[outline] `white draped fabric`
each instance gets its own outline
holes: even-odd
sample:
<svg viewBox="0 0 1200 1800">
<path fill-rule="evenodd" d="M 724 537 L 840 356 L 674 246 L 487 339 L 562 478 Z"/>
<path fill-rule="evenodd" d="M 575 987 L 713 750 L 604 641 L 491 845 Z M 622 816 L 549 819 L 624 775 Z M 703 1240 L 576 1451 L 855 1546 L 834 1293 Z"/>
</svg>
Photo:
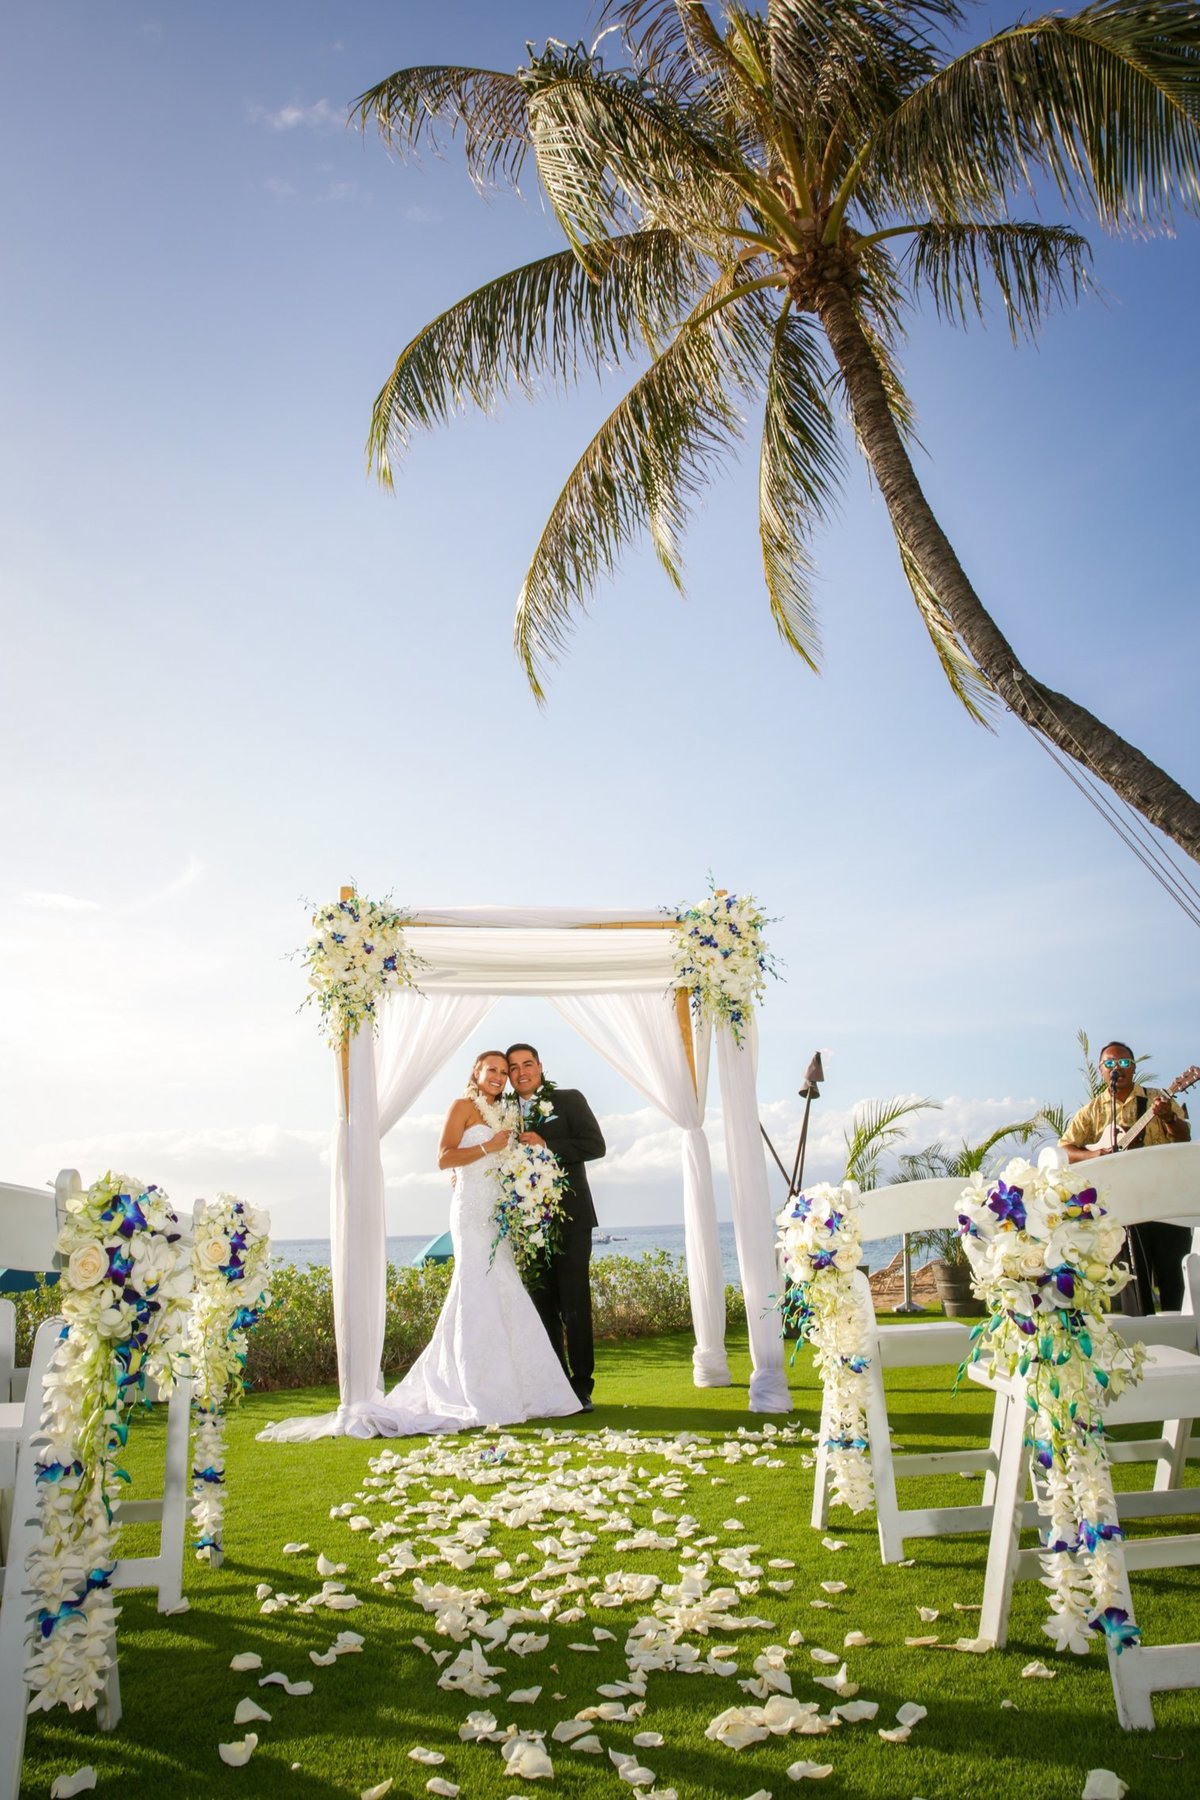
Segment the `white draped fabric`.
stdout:
<svg viewBox="0 0 1200 1800">
<path fill-rule="evenodd" d="M 724 1286 L 709 1147 L 703 1130 L 709 1041 L 708 1032 L 699 1035 L 695 1084 L 681 1038 L 673 992 L 598 994 L 561 996 L 552 1001 L 557 1011 L 648 1100 L 683 1129 L 682 1151 L 685 1251 L 691 1311 L 696 1340 L 693 1358 L 695 1384 L 700 1387 L 729 1386 L 730 1376 L 724 1345 Z"/>
<path fill-rule="evenodd" d="M 261 1436 L 277 1441 L 306 1441 L 332 1435 L 364 1437 L 387 1434 L 391 1416 L 383 1405 L 382 1357 L 385 1323 L 386 1230 L 380 1138 L 404 1115 L 422 1089 L 486 1017 L 495 1001 L 487 996 L 449 994 L 429 996 L 407 989 L 391 994 L 381 1013 L 378 1036 L 364 1028 L 351 1039 L 349 1050 L 350 1117 L 346 1117 L 339 1060 L 335 1060 L 338 1092 L 338 1119 L 333 1144 L 331 1195 L 331 1271 L 338 1356 L 340 1404 L 336 1413 L 290 1420 L 270 1425 Z"/>
<path fill-rule="evenodd" d="M 789 1410 L 790 1403 L 784 1367 L 781 1318 L 775 1304 L 779 1292 L 774 1249 L 774 1227 L 756 1095 L 757 1032 L 752 1018 L 741 1048 L 725 1022 L 716 1027 L 717 1053 L 734 1229 L 745 1300 L 753 1370 L 750 1386 L 750 1410 L 771 1413 Z"/>
<path fill-rule="evenodd" d="M 499 995 L 545 995 L 647 1098 L 683 1129 L 683 1176 L 688 1279 L 696 1332 L 695 1379 L 698 1386 L 728 1384 L 724 1347 L 723 1284 L 709 1151 L 703 1128 L 708 1052 L 707 1033 L 698 1047 L 698 1094 L 692 1082 L 674 1011 L 672 937 L 657 908 L 611 911 L 478 908 L 416 913 L 408 944 L 422 961 L 415 975 L 420 989 L 391 991 L 380 1003 L 377 1035 L 364 1028 L 349 1043 L 350 1111 L 346 1114 L 338 1067 L 338 1117 L 333 1142 L 331 1256 L 341 1401 L 336 1413 L 273 1424 L 262 1435 L 282 1442 L 332 1435 L 373 1436 L 394 1429 L 383 1401 L 381 1362 L 384 1331 L 386 1236 L 380 1142 L 431 1079 L 476 1030 Z M 765 1167 L 758 1136 L 752 1054 L 731 1060 L 718 1032 L 737 1248 L 750 1325 L 753 1364 L 749 1403 L 754 1410 L 788 1411 L 778 1317 L 761 1318 L 774 1286 L 774 1259 Z"/>
</svg>

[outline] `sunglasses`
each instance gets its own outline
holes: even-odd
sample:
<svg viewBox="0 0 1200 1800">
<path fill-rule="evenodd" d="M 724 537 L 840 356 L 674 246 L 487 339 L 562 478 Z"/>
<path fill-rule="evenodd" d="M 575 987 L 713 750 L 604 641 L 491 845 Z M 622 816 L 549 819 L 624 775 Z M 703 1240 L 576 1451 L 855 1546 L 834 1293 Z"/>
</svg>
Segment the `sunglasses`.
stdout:
<svg viewBox="0 0 1200 1800">
<path fill-rule="evenodd" d="M 1134 1067 L 1134 1059 L 1127 1057 L 1119 1058 L 1104 1058 L 1101 1066 L 1108 1071 L 1118 1068 L 1125 1070 Z"/>
</svg>

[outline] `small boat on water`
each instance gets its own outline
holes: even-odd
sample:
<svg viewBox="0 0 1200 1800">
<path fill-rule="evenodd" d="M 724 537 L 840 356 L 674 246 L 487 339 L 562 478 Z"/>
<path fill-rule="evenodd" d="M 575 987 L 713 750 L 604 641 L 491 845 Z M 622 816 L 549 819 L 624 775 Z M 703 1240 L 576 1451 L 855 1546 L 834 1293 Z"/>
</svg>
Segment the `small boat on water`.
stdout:
<svg viewBox="0 0 1200 1800">
<path fill-rule="evenodd" d="M 627 1241 L 626 1237 L 621 1234 L 613 1234 L 593 1232 L 593 1243 L 605 1244 L 614 1243 L 618 1243 Z"/>
</svg>

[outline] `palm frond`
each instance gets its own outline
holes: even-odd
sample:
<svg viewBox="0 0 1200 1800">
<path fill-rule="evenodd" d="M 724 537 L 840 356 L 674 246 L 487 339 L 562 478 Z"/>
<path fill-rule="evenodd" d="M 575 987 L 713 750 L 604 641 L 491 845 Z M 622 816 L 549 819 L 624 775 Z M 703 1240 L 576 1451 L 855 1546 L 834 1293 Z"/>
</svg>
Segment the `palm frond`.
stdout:
<svg viewBox="0 0 1200 1800">
<path fill-rule="evenodd" d="M 358 97 L 349 114 L 364 130 L 373 119 L 385 143 L 400 155 L 417 152 L 424 140 L 435 151 L 441 146 L 440 126 L 448 126 L 451 138 L 462 132 L 468 171 L 478 187 L 500 182 L 516 188 L 528 142 L 528 118 L 525 89 L 518 75 L 467 67 L 424 66 L 399 70 Z"/>
<path fill-rule="evenodd" d="M 714 311 L 714 304 L 733 283 L 724 275 L 701 298 L 677 334 L 602 425 L 573 469 L 541 535 L 518 599 L 514 633 L 516 647 L 535 696 L 544 697 L 539 673 L 561 653 L 576 612 L 585 611 L 598 578 L 614 573 L 622 551 L 648 534 L 664 569 L 677 588 L 683 584 L 676 548 L 695 498 L 738 441 L 744 427 L 737 396 L 765 377 L 770 352 L 772 319 L 761 291 L 747 294 Z"/>
<path fill-rule="evenodd" d="M 773 92 L 777 109 L 789 120 L 812 154 L 825 158 L 831 134 L 837 133 L 846 151 L 878 129 L 913 88 L 936 71 L 939 65 L 925 22 L 935 25 L 958 22 L 959 9 L 948 0 L 928 0 L 928 4 L 884 6 L 873 0 L 768 0 L 767 16 L 771 58 Z"/>
<path fill-rule="evenodd" d="M 624 229 L 665 225 L 698 243 L 709 238 L 714 227 L 726 235 L 732 230 L 744 205 L 745 191 L 731 176 L 728 161 L 705 131 L 706 121 L 698 109 L 683 110 L 659 95 L 647 93 L 636 81 L 581 65 L 577 56 L 564 68 L 562 54 L 552 49 L 528 71 L 530 136 L 541 183 L 568 240 L 585 261 L 590 240 Z"/>
<path fill-rule="evenodd" d="M 875 137 L 871 155 L 900 208 L 960 220 L 1020 185 L 1033 192 L 1038 176 L 1049 176 L 1069 205 L 1094 207 L 1109 227 L 1169 225 L 1175 204 L 1194 211 L 1200 203 L 1200 11 L 1191 0 L 1103 0 L 1068 17 L 1052 15 L 1013 26 L 955 58 L 904 101 Z"/>
<path fill-rule="evenodd" d="M 470 405 L 489 411 L 501 397 L 517 393 L 532 399 L 544 386 L 561 387 L 574 383 L 583 370 L 597 375 L 642 347 L 654 350 L 687 310 L 702 274 L 699 262 L 673 234 L 647 230 L 592 245 L 588 270 L 568 249 L 526 265 L 488 283 L 438 316 L 403 350 L 374 404 L 367 457 L 385 485 L 391 485 L 391 468 L 408 447 L 415 430 L 438 427 Z"/>
<path fill-rule="evenodd" d="M 966 325 L 970 313 L 983 318 L 987 309 L 983 275 L 989 273 L 999 293 L 1014 341 L 1035 335 L 1046 313 L 1055 305 L 1078 299 L 1090 285 L 1091 248 L 1086 238 L 1066 227 L 1014 222 L 1009 223 L 952 225 L 928 223 L 913 234 L 909 270 L 914 290 L 927 289 L 940 316 Z"/>
<path fill-rule="evenodd" d="M 995 729 L 986 714 L 996 703 L 993 690 L 960 641 L 948 613 L 910 548 L 897 529 L 896 538 L 902 566 L 920 615 L 952 692 L 972 718 L 989 730 Z"/>
<path fill-rule="evenodd" d="M 777 323 L 767 383 L 759 483 L 760 532 L 765 576 L 773 615 L 781 637 L 815 670 L 819 668 L 820 642 L 811 589 L 813 567 L 808 548 L 813 526 L 827 515 L 844 470 L 844 457 L 828 401 L 829 371 L 817 334 L 804 317 L 785 305 Z"/>
<path fill-rule="evenodd" d="M 855 1110 L 849 1129 L 843 1134 L 847 1157 L 842 1180 L 855 1180 L 865 1190 L 876 1185 L 881 1160 L 884 1154 L 906 1136 L 907 1128 L 903 1121 L 921 1111 L 929 1109 L 940 1110 L 940 1104 L 929 1098 L 907 1099 L 895 1097 L 886 1101 L 870 1101 Z"/>
<path fill-rule="evenodd" d="M 606 0 L 600 11 L 601 24 L 613 21 L 639 67 L 658 91 L 681 98 L 694 92 L 698 84 L 715 74 L 720 61 L 713 48 L 722 42 L 721 32 L 704 0 Z"/>
</svg>

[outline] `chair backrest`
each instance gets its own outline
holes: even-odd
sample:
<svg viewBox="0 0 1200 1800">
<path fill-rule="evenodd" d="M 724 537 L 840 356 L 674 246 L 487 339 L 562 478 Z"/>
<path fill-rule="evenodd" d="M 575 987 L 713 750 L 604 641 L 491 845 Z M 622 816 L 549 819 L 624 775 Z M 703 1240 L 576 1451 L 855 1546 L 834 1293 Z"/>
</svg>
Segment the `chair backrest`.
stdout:
<svg viewBox="0 0 1200 1800">
<path fill-rule="evenodd" d="M 0 1183 L 0 1268 L 41 1272 L 52 1270 L 54 1263 L 54 1246 L 58 1228 L 54 1190 L 49 1187 L 33 1188 Z"/>
<path fill-rule="evenodd" d="M 15 1306 L 11 1300 L 0 1298 L 0 1405 L 10 1402 L 12 1395 L 12 1378 L 15 1364 L 16 1322 Z"/>
<path fill-rule="evenodd" d="M 1124 1224 L 1135 1224 L 1154 1219 L 1200 1225 L 1200 1143 L 1196 1144 L 1151 1146 L 1092 1161 L 1085 1166 L 1109 1211 Z M 938 1178 L 878 1188 L 862 1195 L 861 1232 L 864 1240 L 957 1224 L 960 1198 L 967 1184 L 962 1178 Z"/>
</svg>

